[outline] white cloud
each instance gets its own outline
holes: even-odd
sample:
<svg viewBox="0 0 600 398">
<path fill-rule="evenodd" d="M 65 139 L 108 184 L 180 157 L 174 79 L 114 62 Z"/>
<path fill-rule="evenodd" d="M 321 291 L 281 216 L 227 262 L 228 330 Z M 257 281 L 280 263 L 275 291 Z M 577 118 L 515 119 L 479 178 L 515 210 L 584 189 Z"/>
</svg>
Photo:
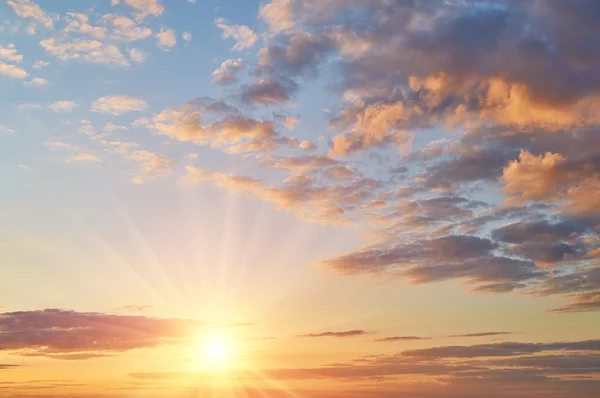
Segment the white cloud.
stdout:
<svg viewBox="0 0 600 398">
<path fill-rule="evenodd" d="M 116 95 L 112 96 L 108 96 L 99 98 L 92 103 L 92 111 L 96 112 L 107 113 L 115 115 L 119 115 L 123 113 L 134 111 L 141 111 L 147 108 L 148 104 L 143 100 L 135 97 L 127 96 Z"/>
<path fill-rule="evenodd" d="M 18 79 L 22 79 L 27 78 L 28 74 L 25 70 L 14 65 L 5 63 L 1 61 L 0 62 L 0 75 Z"/>
<path fill-rule="evenodd" d="M 156 36 L 158 40 L 158 45 L 163 48 L 170 48 L 175 46 L 176 44 L 177 39 L 176 38 L 175 33 L 172 29 L 161 28 L 160 32 L 159 32 Z"/>
<path fill-rule="evenodd" d="M 111 27 L 112 29 L 109 35 L 110 39 L 131 42 L 145 39 L 153 34 L 150 28 L 137 26 L 135 21 L 125 16 L 112 14 L 108 14 L 103 17 L 101 21 Z"/>
<path fill-rule="evenodd" d="M 142 20 L 151 15 L 156 16 L 162 15 L 164 11 L 164 7 L 159 0 L 123 0 L 123 3 L 135 9 L 136 11 L 135 15 L 137 20 Z M 111 4 L 116 5 L 120 3 L 118 0 L 117 1 L 113 0 Z"/>
<path fill-rule="evenodd" d="M 82 34 L 87 34 L 95 38 L 106 38 L 106 28 L 99 26 L 93 26 L 89 24 L 88 17 L 87 15 L 80 13 L 76 13 L 70 12 L 63 18 L 69 23 L 63 28 L 63 32 L 67 33 L 72 32 L 78 32 Z"/>
<path fill-rule="evenodd" d="M 3 59 L 7 61 L 15 62 L 19 62 L 23 59 L 23 55 L 18 54 L 14 44 L 9 44 L 5 47 L 4 48 L 1 44 L 0 47 L 0 59 Z"/>
<path fill-rule="evenodd" d="M 119 130 L 128 130 L 128 127 L 120 125 L 117 125 L 109 122 L 104 126 L 103 130 L 109 132 L 113 132 Z"/>
<path fill-rule="evenodd" d="M 78 106 L 78 104 L 72 101 L 64 100 L 60 101 L 58 101 L 49 106 L 51 110 L 58 113 L 59 112 L 72 112 L 74 108 Z"/>
<path fill-rule="evenodd" d="M 97 40 L 77 39 L 70 41 L 62 41 L 58 42 L 56 38 L 51 38 L 40 41 L 40 46 L 53 55 L 64 61 L 76 59 L 85 62 L 110 65 L 113 66 L 126 67 L 130 65 L 129 61 L 125 57 L 115 45 L 105 44 Z"/>
<path fill-rule="evenodd" d="M 14 11 L 19 17 L 24 18 L 28 18 L 36 20 L 44 26 L 49 29 L 53 29 L 53 20 L 40 8 L 38 4 L 31 0 L 8 0 L 7 3 Z"/>
<path fill-rule="evenodd" d="M 243 67 L 244 64 L 242 58 L 237 59 L 229 59 L 223 62 L 212 74 L 212 75 L 216 83 L 228 83 L 232 81 L 238 79 L 236 74 L 239 69 Z"/>
<path fill-rule="evenodd" d="M 279 32 L 284 30 L 291 29 L 294 25 L 293 8 L 291 0 L 274 0 L 265 4 L 260 7 L 259 14 L 269 25 L 272 32 Z"/>
<path fill-rule="evenodd" d="M 223 31 L 223 38 L 232 38 L 238 41 L 237 42 L 232 49 L 233 50 L 240 51 L 244 49 L 252 47 L 255 43 L 259 37 L 248 27 L 243 25 L 227 25 L 225 20 L 223 18 L 219 18 L 215 21 L 217 27 Z"/>
<path fill-rule="evenodd" d="M 0 134 L 14 134 L 16 133 L 15 130 L 14 130 L 2 125 L 0 125 Z"/>
<path fill-rule="evenodd" d="M 51 63 L 42 60 L 38 60 L 37 62 L 36 60 L 32 66 L 33 69 L 41 69 L 44 67 L 48 66 Z"/>
<path fill-rule="evenodd" d="M 145 118 L 141 118 L 132 122 L 132 127 L 136 128 L 147 127 L 151 124 L 150 123 L 149 119 Z"/>
<path fill-rule="evenodd" d="M 192 34 L 189 32 L 184 32 L 182 35 L 182 39 L 185 41 L 191 41 L 192 39 Z"/>
<path fill-rule="evenodd" d="M 136 63 L 144 63 L 148 56 L 148 53 L 138 49 L 134 48 L 130 50 L 129 51 L 129 55 L 130 59 Z"/>
<path fill-rule="evenodd" d="M 300 148 L 304 150 L 312 150 L 316 149 L 316 145 L 312 142 L 307 140 L 304 140 L 300 142 L 299 147 Z"/>
<path fill-rule="evenodd" d="M 31 36 L 35 35 L 37 32 L 37 25 L 33 23 L 29 25 L 28 26 L 26 29 L 26 34 L 30 35 Z"/>
<path fill-rule="evenodd" d="M 44 86 L 48 84 L 48 80 L 47 80 L 43 78 L 36 77 L 24 83 L 25 85 L 29 86 L 33 86 L 40 87 Z"/>
</svg>

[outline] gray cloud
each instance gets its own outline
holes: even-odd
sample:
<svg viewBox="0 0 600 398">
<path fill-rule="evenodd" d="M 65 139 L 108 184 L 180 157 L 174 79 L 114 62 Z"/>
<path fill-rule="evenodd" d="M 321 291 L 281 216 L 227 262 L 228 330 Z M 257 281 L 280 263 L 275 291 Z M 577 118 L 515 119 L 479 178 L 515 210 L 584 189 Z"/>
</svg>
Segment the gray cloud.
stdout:
<svg viewBox="0 0 600 398">
<path fill-rule="evenodd" d="M 300 337 L 338 337 L 336 338 L 351 337 L 358 336 L 367 334 L 371 333 L 364 330 L 349 330 L 347 331 L 330 331 L 317 333 L 313 333 L 300 335 Z"/>
</svg>

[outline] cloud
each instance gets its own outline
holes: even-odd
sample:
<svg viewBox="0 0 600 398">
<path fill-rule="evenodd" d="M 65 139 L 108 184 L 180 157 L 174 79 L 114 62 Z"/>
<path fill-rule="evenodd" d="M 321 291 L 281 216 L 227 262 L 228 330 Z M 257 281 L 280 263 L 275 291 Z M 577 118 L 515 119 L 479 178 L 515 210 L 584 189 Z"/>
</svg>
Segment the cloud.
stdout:
<svg viewBox="0 0 600 398">
<path fill-rule="evenodd" d="M 181 38 L 185 41 L 191 41 L 193 36 L 192 35 L 190 32 L 183 32 Z"/>
<path fill-rule="evenodd" d="M 261 80 L 251 85 L 242 87 L 241 96 L 242 101 L 252 104 L 282 104 L 291 100 L 291 96 L 298 90 L 298 86 L 293 80 Z"/>
<path fill-rule="evenodd" d="M 48 29 L 53 29 L 53 20 L 40 8 L 38 4 L 31 0 L 8 0 L 7 3 L 19 17 L 32 19 L 38 22 Z"/>
<path fill-rule="evenodd" d="M 23 55 L 18 54 L 14 44 L 9 44 L 5 47 L 4 47 L 0 45 L 0 59 L 3 59 L 7 61 L 14 62 L 18 62 L 22 61 L 23 57 Z"/>
<path fill-rule="evenodd" d="M 598 340 L 573 342 L 537 344 L 533 343 L 500 343 L 491 345 L 435 347 L 426 349 L 405 351 L 389 355 L 371 355 L 345 362 L 309 368 L 287 368 L 265 369 L 260 373 L 274 380 L 353 381 L 352 392 L 342 390 L 340 397 L 396 397 L 400 383 L 403 394 L 418 397 L 479 397 L 482 390 L 495 398 L 517 397 L 524 398 L 538 398 L 549 395 L 565 398 L 574 395 L 592 398 L 599 384 L 590 377 L 599 371 Z M 149 379 L 194 377 L 180 374 L 146 374 L 138 376 Z"/>
<path fill-rule="evenodd" d="M 222 30 L 222 34 L 223 38 L 231 38 L 236 40 L 236 44 L 232 47 L 231 51 L 240 51 L 252 47 L 256 43 L 258 36 L 248 27 L 244 25 L 228 25 L 226 21 L 222 18 L 218 18 L 214 21 L 217 27 Z"/>
<path fill-rule="evenodd" d="M 579 237 L 591 229 L 590 225 L 569 220 L 551 223 L 546 220 L 526 220 L 507 224 L 496 229 L 492 233 L 493 238 L 499 241 L 509 243 L 507 250 L 511 254 L 531 259 L 541 266 L 553 264 L 563 261 L 567 261 L 583 257 L 589 248 Z"/>
<path fill-rule="evenodd" d="M 284 138 L 279 136 L 275 129 L 275 122 L 243 117 L 237 109 L 223 102 L 205 98 L 199 98 L 181 106 L 169 108 L 164 110 L 154 117 L 147 127 L 160 134 L 172 137 L 185 142 L 193 142 L 199 145 L 205 145 L 209 144 L 213 147 L 220 148 L 227 152 L 238 153 L 252 151 L 272 150 L 288 141 Z M 220 117 L 215 120 L 214 115 Z"/>
<path fill-rule="evenodd" d="M 170 157 L 160 156 L 144 151 L 136 151 L 131 155 L 132 159 L 137 157 L 136 161 L 144 159 L 140 166 L 141 175 L 133 178 L 131 181 L 137 184 L 141 184 L 148 179 L 153 179 L 170 172 L 172 167 L 173 161 Z M 145 156 L 140 157 L 141 153 Z"/>
<path fill-rule="evenodd" d="M 49 81 L 43 78 L 35 77 L 28 81 L 24 82 L 24 85 L 28 86 L 43 87 L 47 85 Z"/>
<path fill-rule="evenodd" d="M 148 57 L 148 53 L 138 49 L 134 48 L 133 48 L 128 51 L 130 59 L 136 63 L 144 63 Z"/>
<path fill-rule="evenodd" d="M 113 114 L 114 115 L 119 115 L 128 112 L 143 111 L 149 106 L 144 100 L 135 97 L 118 95 L 113 95 L 99 98 L 92 103 L 92 111 L 96 112 Z"/>
<path fill-rule="evenodd" d="M 325 332 L 315 333 L 300 335 L 300 337 L 334 337 L 338 338 L 349 337 L 354 337 L 371 333 L 364 330 L 349 330 L 347 331 L 331 331 Z"/>
<path fill-rule="evenodd" d="M 0 134 L 10 134 L 8 135 L 16 134 L 16 131 L 3 125 L 0 125 Z"/>
<path fill-rule="evenodd" d="M 593 213 L 597 208 L 598 200 L 588 194 L 595 189 L 599 183 L 597 178 L 600 173 L 600 159 L 596 156 L 574 160 L 570 160 L 557 153 L 548 152 L 537 157 L 526 151 L 522 151 L 517 159 L 504 168 L 502 179 L 505 183 L 504 190 L 507 195 L 506 204 L 511 205 L 528 202 L 545 201 L 553 202 L 560 201 L 568 201 L 567 210 L 579 213 Z"/>
<path fill-rule="evenodd" d="M 41 60 L 36 60 L 32 66 L 33 69 L 41 69 L 49 65 L 50 63 L 46 61 Z"/>
<path fill-rule="evenodd" d="M 153 35 L 150 28 L 137 26 L 135 21 L 123 15 L 107 14 L 101 18 L 100 22 L 111 28 L 109 35 L 110 39 L 128 42 L 132 42 L 145 39 Z"/>
<path fill-rule="evenodd" d="M 244 61 L 240 58 L 236 59 L 229 59 L 223 62 L 212 74 L 214 81 L 218 84 L 228 84 L 233 82 L 237 80 L 237 73 L 244 65 Z"/>
<path fill-rule="evenodd" d="M 292 0 L 275 0 L 273 1 L 262 4 L 259 11 L 260 15 L 269 25 L 271 30 L 277 32 L 290 29 L 295 25 L 292 6 L 293 2 Z"/>
<path fill-rule="evenodd" d="M 128 130 L 128 127 L 120 125 L 112 124 L 114 123 L 107 122 L 104 127 L 103 130 L 105 131 L 112 132 L 120 130 Z"/>
<path fill-rule="evenodd" d="M 408 341 L 412 341 L 427 340 L 432 339 L 427 337 L 409 336 L 390 336 L 392 337 L 387 337 L 379 338 L 372 341 L 377 342 L 391 342 Z"/>
<path fill-rule="evenodd" d="M 158 16 L 162 15 L 164 11 L 164 7 L 159 0 L 122 0 L 124 4 L 125 4 L 131 7 L 136 11 L 135 15 L 137 20 L 142 20 L 149 16 Z M 113 5 L 119 4 L 120 0 L 113 1 Z"/>
<path fill-rule="evenodd" d="M 478 345 L 472 346 L 447 346 L 403 351 L 401 355 L 409 357 L 435 359 L 442 358 L 466 358 L 489 357 L 508 357 L 540 353 L 551 351 L 581 351 L 596 352 L 600 351 L 600 340 L 586 340 L 588 341 L 545 343 L 514 343 L 510 342 Z"/>
<path fill-rule="evenodd" d="M 128 67 L 130 63 L 116 46 L 112 44 L 106 44 L 96 40 L 91 40 L 79 38 L 74 39 L 66 38 L 61 39 L 53 38 L 43 40 L 39 42 L 40 46 L 49 53 L 64 61 L 74 60 L 78 60 L 89 63 L 101 64 L 120 67 Z"/>
<path fill-rule="evenodd" d="M 402 277 L 406 278 L 412 283 L 422 284 L 451 279 L 461 279 L 472 284 L 481 284 L 534 281 L 544 276 L 545 272 L 538 270 L 534 263 L 495 255 L 493 253 L 499 246 L 491 240 L 474 236 L 460 235 L 450 235 L 437 238 L 426 239 L 409 243 L 400 243 L 389 246 L 376 246 L 329 260 L 321 261 L 320 264 L 342 274 L 369 274 Z"/>
<path fill-rule="evenodd" d="M 58 101 L 54 103 L 49 106 L 51 110 L 58 113 L 59 112 L 71 112 L 75 109 L 74 108 L 78 107 L 78 104 L 72 101 L 62 100 L 63 101 Z"/>
<path fill-rule="evenodd" d="M 550 310 L 551 312 L 560 313 L 588 312 L 600 310 L 600 290 L 596 291 L 572 296 L 572 302 L 556 308 Z"/>
<path fill-rule="evenodd" d="M 79 162 L 101 162 L 102 160 L 100 157 L 94 154 L 86 152 L 82 152 L 66 159 L 67 164 L 68 163 Z"/>
<path fill-rule="evenodd" d="M 480 337 L 487 337 L 494 336 L 509 335 L 513 333 L 511 332 L 483 332 L 481 333 L 473 333 L 457 335 L 451 335 L 448 337 L 455 338 L 461 338 Z"/>
<path fill-rule="evenodd" d="M 282 209 L 293 212 L 301 219 L 325 224 L 344 225 L 351 225 L 351 220 L 342 207 L 338 203 L 350 203 L 370 194 L 369 190 L 376 186 L 374 182 L 366 179 L 356 181 L 347 185 L 336 186 L 330 184 L 323 186 L 314 186 L 312 178 L 291 178 L 285 181 L 283 185 L 279 187 L 269 186 L 259 179 L 245 177 L 227 174 L 207 169 L 203 169 L 187 166 L 186 173 L 181 182 L 185 184 L 197 184 L 208 182 L 220 187 L 226 188 L 239 193 L 248 194 L 275 204 Z"/>
<path fill-rule="evenodd" d="M 337 166 L 331 167 L 326 170 L 327 175 L 331 178 L 339 180 L 347 180 L 356 177 L 355 171 L 348 165 L 343 166 L 339 165 Z"/>
<path fill-rule="evenodd" d="M 8 64 L 1 61 L 0 62 L 0 75 L 5 76 L 12 78 L 19 79 L 25 79 L 28 75 L 28 73 L 23 69 L 16 66 L 12 64 Z"/>
<path fill-rule="evenodd" d="M 307 140 L 304 140 L 300 142 L 299 147 L 304 150 L 312 150 L 316 149 L 316 145 L 312 142 Z"/>
<path fill-rule="evenodd" d="M 100 26 L 94 26 L 90 25 L 88 16 L 84 14 L 80 13 L 68 12 L 63 18 L 67 23 L 65 27 L 61 30 L 65 33 L 77 32 L 83 35 L 89 35 L 93 37 L 98 39 L 102 39 L 106 37 L 107 28 Z"/>
<path fill-rule="evenodd" d="M 158 40 L 159 47 L 166 49 L 174 47 L 177 43 L 177 39 L 174 30 L 165 28 L 161 28 L 161 30 L 155 35 Z"/>
<path fill-rule="evenodd" d="M 154 347 L 164 344 L 183 344 L 200 327 L 199 323 L 183 319 L 164 319 L 135 316 L 114 315 L 99 313 L 87 313 L 54 309 L 47 310 L 12 312 L 0 314 L 0 350 L 23 356 L 41 356 L 58 359 L 78 360 L 98 356 L 109 355 L 138 348 Z"/>
</svg>

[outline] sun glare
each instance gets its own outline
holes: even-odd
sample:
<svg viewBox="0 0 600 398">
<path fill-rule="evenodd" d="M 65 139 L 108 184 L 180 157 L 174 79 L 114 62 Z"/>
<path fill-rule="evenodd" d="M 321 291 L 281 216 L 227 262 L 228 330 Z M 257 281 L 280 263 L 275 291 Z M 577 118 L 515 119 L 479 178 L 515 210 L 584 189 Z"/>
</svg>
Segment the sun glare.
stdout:
<svg viewBox="0 0 600 398">
<path fill-rule="evenodd" d="M 223 335 L 214 333 L 204 337 L 201 342 L 198 350 L 197 355 L 203 363 L 205 368 L 209 370 L 224 370 L 230 368 L 232 364 L 234 351 L 232 343 Z"/>
</svg>

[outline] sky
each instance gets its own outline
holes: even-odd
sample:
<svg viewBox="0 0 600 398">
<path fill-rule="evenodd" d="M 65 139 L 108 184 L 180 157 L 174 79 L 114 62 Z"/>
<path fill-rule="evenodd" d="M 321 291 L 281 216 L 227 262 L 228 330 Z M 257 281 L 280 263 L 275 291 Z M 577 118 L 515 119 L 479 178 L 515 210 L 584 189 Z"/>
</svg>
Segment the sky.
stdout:
<svg viewBox="0 0 600 398">
<path fill-rule="evenodd" d="M 148 397 L 467 398 L 597 398 L 600 386 L 600 6 L 597 0 L 4 0 L 0 5 L 0 374 L 0 396 L 18 398 L 49 397 L 96 398 Z"/>
</svg>

